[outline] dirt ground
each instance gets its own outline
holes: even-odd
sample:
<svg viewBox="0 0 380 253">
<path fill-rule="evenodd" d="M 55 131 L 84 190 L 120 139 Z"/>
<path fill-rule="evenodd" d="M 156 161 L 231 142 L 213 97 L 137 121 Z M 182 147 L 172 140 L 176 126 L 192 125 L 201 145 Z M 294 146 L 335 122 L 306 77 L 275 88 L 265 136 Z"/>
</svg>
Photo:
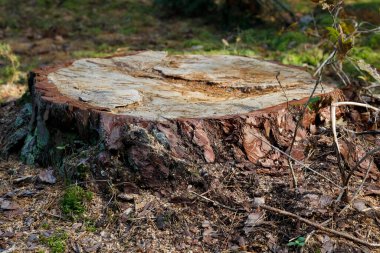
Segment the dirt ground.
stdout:
<svg viewBox="0 0 380 253">
<path fill-rule="evenodd" d="M 84 216 L 73 218 L 62 212 L 62 196 L 69 185 L 57 168 L 24 165 L 14 154 L 0 162 L 0 186 L 0 246 L 3 252 L 280 252 L 378 252 L 375 248 L 350 241 L 330 233 L 315 231 L 313 227 L 282 214 L 255 207 L 258 202 L 290 212 L 316 223 L 325 223 L 326 227 L 350 234 L 364 241 L 377 242 L 380 235 L 380 219 L 379 157 L 364 162 L 351 181 L 349 195 L 353 195 L 365 176 L 368 166 L 373 166 L 363 187 L 350 205 L 336 201 L 340 193 L 339 186 L 340 176 L 331 133 L 322 123 L 314 134 L 309 132 L 307 136 L 304 162 L 324 177 L 299 167 L 295 168 L 299 185 L 298 192 L 294 190 L 287 163 L 257 165 L 240 163 L 222 164 L 194 164 L 192 170 L 199 171 L 196 178 L 188 180 L 178 178 L 175 185 L 153 189 L 132 180 L 126 181 L 97 176 L 98 172 L 90 173 L 73 183 L 93 192 L 93 198 L 86 206 Z M 353 148 L 359 156 L 347 156 L 347 162 L 354 162 L 368 150 L 379 145 L 380 139 L 375 134 L 353 139 L 348 135 L 341 137 L 345 152 Z M 12 102 L 0 107 L 1 122 L 0 131 L 2 137 L 10 133 L 12 124 L 20 114 L 22 103 Z M 362 111 L 350 110 L 344 117 L 346 121 L 340 127 L 359 131 L 365 130 L 368 114 Z M 96 149 L 90 147 L 76 152 L 64 162 L 76 168 L 85 158 L 96 156 Z M 99 169 L 122 166 L 116 156 L 108 158 L 110 163 Z M 306 245 L 289 246 L 289 241 L 295 242 L 298 238 L 308 238 Z"/>
</svg>

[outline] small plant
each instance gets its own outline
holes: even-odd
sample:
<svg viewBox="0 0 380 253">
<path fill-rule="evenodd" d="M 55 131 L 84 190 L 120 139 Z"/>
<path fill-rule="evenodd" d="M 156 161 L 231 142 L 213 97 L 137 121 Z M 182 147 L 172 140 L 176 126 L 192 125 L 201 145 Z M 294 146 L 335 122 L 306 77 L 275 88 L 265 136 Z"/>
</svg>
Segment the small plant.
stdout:
<svg viewBox="0 0 380 253">
<path fill-rule="evenodd" d="M 77 185 L 70 185 L 66 190 L 62 198 L 61 203 L 61 209 L 64 214 L 74 217 L 81 216 L 85 212 L 86 208 L 86 203 L 92 200 L 92 192 L 84 190 L 83 188 Z"/>
<path fill-rule="evenodd" d="M 91 232 L 96 232 L 97 230 L 95 223 L 95 221 L 90 219 L 88 219 L 84 221 L 85 229 L 86 231 Z"/>
<path fill-rule="evenodd" d="M 15 83 L 19 78 L 20 77 L 20 73 L 18 69 L 20 65 L 16 55 L 12 52 L 11 48 L 8 44 L 0 43 L 0 84 L 10 83 L 11 84 Z"/>
<path fill-rule="evenodd" d="M 289 242 L 287 245 L 288 246 L 303 247 L 305 244 L 305 237 L 299 236 L 301 237 L 299 237 L 294 240 Z"/>
<path fill-rule="evenodd" d="M 48 222 L 44 222 L 41 224 L 41 228 L 45 229 L 49 229 L 50 226 Z"/>
<path fill-rule="evenodd" d="M 41 242 L 45 244 L 45 245 L 49 247 L 52 253 L 61 253 L 65 252 L 66 248 L 66 241 L 68 237 L 65 231 L 58 231 L 48 237 L 43 236 L 41 239 Z"/>
</svg>

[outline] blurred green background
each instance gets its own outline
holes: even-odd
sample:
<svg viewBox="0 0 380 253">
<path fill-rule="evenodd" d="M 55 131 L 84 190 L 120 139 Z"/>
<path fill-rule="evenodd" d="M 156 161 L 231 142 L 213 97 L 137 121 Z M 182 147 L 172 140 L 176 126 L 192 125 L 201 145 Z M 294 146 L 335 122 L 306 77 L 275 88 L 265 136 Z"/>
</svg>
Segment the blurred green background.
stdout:
<svg viewBox="0 0 380 253">
<path fill-rule="evenodd" d="M 332 22 L 331 15 L 311 0 L 279 0 L 275 1 L 247 0 L 117 0 L 109 1 L 87 0 L 0 0 L 0 83 L 18 82 L 24 84 L 26 71 L 42 66 L 69 60 L 75 58 L 104 56 L 138 50 L 166 50 L 172 53 L 189 54 L 231 54 L 258 57 L 313 69 L 326 57 L 331 50 L 329 43 L 329 35 L 326 29 Z M 369 29 L 380 25 L 380 0 L 352 0 L 345 2 L 344 18 L 353 22 L 362 22 Z M 354 47 L 348 54 L 353 58 L 363 58 L 375 68 L 380 69 L 380 33 L 374 33 L 356 38 Z M 356 70 L 348 67 L 349 72 Z"/>
</svg>

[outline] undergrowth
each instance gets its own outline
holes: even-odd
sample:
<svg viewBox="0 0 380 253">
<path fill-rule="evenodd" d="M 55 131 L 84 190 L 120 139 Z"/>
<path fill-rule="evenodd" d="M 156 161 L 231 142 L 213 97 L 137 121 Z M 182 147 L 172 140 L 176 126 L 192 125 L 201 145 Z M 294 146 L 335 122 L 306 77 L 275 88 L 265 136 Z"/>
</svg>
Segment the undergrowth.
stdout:
<svg viewBox="0 0 380 253">
<path fill-rule="evenodd" d="M 82 217 L 86 210 L 86 205 L 92 200 L 93 194 L 93 193 L 84 189 L 80 186 L 76 185 L 70 185 L 65 191 L 63 196 L 61 200 L 61 209 L 64 214 L 73 219 L 76 219 Z"/>
<path fill-rule="evenodd" d="M 68 236 L 66 232 L 60 230 L 55 232 L 52 235 L 48 236 L 42 236 L 40 240 L 43 243 L 50 249 L 50 252 L 55 253 L 61 253 L 66 252 L 66 246 L 67 248 L 66 241 L 68 238 Z"/>
<path fill-rule="evenodd" d="M 12 51 L 10 45 L 4 43 L 0 43 L 0 84 L 4 84 L 8 83 L 12 84 L 16 82 L 20 76 L 20 73 L 18 69 L 20 65 L 18 58 Z"/>
</svg>

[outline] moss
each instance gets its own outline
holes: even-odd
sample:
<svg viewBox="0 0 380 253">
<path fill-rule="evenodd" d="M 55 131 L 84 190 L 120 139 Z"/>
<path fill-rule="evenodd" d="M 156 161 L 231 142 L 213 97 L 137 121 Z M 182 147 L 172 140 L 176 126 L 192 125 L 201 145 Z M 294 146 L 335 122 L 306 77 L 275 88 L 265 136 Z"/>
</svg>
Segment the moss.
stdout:
<svg viewBox="0 0 380 253">
<path fill-rule="evenodd" d="M 275 34 L 275 31 L 271 29 L 247 29 L 249 30 L 242 31 L 240 34 L 240 36 L 243 42 L 249 44 L 253 44 L 257 45 L 264 44 L 268 44 L 273 38 Z"/>
<path fill-rule="evenodd" d="M 72 56 L 75 58 L 79 58 L 96 57 L 105 57 L 110 55 L 110 53 L 106 52 L 100 52 L 93 50 L 80 50 L 72 52 Z"/>
<path fill-rule="evenodd" d="M 375 67 L 376 68 L 380 68 L 380 51 L 373 50 L 372 48 L 368 47 L 355 47 L 350 51 L 348 55 L 354 59 L 358 59 L 356 60 L 362 59 L 369 64 Z"/>
<path fill-rule="evenodd" d="M 251 57 L 255 57 L 259 55 L 260 54 L 256 51 L 252 49 L 238 49 L 236 50 L 232 48 L 230 49 L 223 49 L 207 50 L 209 51 L 203 50 L 183 51 L 176 50 L 172 50 L 168 49 L 169 54 L 184 54 L 182 55 L 191 54 L 210 55 L 237 55 Z"/>
<path fill-rule="evenodd" d="M 183 40 L 182 44 L 181 42 L 179 47 L 187 49 L 196 46 L 202 46 L 202 50 L 207 51 L 223 48 L 223 44 L 221 40 L 222 38 L 215 33 L 203 28 L 195 28 L 193 32 L 194 32 L 194 36 L 192 38 Z"/>
<path fill-rule="evenodd" d="M 346 60 L 343 65 L 344 71 L 350 75 L 351 76 L 357 78 L 360 76 L 366 76 L 366 74 L 358 70 L 358 67 L 352 64 L 358 60 L 363 60 L 374 67 L 379 69 L 380 67 L 380 51 L 378 50 L 373 50 L 372 48 L 366 47 L 356 47 L 358 48 L 353 48 L 349 53 L 349 57 L 353 60 L 351 61 Z M 371 79 L 368 75 L 367 78 Z"/>
<path fill-rule="evenodd" d="M 320 64 L 324 56 L 323 50 L 318 48 L 310 48 L 312 49 L 302 50 L 293 50 L 288 53 L 283 55 L 281 59 L 282 64 L 301 66 L 312 66 L 314 67 Z"/>
<path fill-rule="evenodd" d="M 369 47 L 373 49 L 380 49 L 380 33 L 375 33 L 370 36 L 369 37 L 366 42 Z"/>
<path fill-rule="evenodd" d="M 294 48 L 303 43 L 305 43 L 309 41 L 309 39 L 304 33 L 295 31 L 291 31 L 287 32 L 282 34 L 282 35 L 274 37 L 274 39 L 272 38 L 271 46 L 274 50 L 283 51 L 290 50 L 288 49 Z"/>
<path fill-rule="evenodd" d="M 292 49 L 297 47 L 301 44 L 306 43 L 312 41 L 307 35 L 302 32 L 296 31 L 291 31 L 285 32 L 281 34 L 277 33 L 274 29 L 249 29 L 240 33 L 240 35 L 242 42 L 251 46 L 263 46 L 273 51 L 279 51 L 284 52 Z"/>
<path fill-rule="evenodd" d="M 77 185 L 71 185 L 66 189 L 64 194 L 61 200 L 61 209 L 63 213 L 74 218 L 76 218 L 83 215 L 86 209 L 86 203 L 88 203 L 92 198 L 92 192 L 87 191 L 85 190 L 81 187 Z"/>
<path fill-rule="evenodd" d="M 97 231 L 96 224 L 95 226 L 96 222 L 96 221 L 91 219 L 87 219 L 84 221 L 85 229 L 86 231 L 91 232 L 93 233 Z"/>
<path fill-rule="evenodd" d="M 49 223 L 45 221 L 46 222 L 43 222 L 40 226 L 41 228 L 46 230 L 50 228 L 50 224 Z"/>
<path fill-rule="evenodd" d="M 316 22 L 319 26 L 323 27 L 327 27 L 331 26 L 332 23 L 333 25 L 333 17 L 332 19 L 331 15 L 327 14 L 321 14 L 316 18 Z"/>
<path fill-rule="evenodd" d="M 48 237 L 42 236 L 40 241 L 50 248 L 50 251 L 53 253 L 62 253 L 66 251 L 66 242 L 68 238 L 68 236 L 66 232 L 62 231 L 56 231 L 55 233 Z"/>
</svg>

